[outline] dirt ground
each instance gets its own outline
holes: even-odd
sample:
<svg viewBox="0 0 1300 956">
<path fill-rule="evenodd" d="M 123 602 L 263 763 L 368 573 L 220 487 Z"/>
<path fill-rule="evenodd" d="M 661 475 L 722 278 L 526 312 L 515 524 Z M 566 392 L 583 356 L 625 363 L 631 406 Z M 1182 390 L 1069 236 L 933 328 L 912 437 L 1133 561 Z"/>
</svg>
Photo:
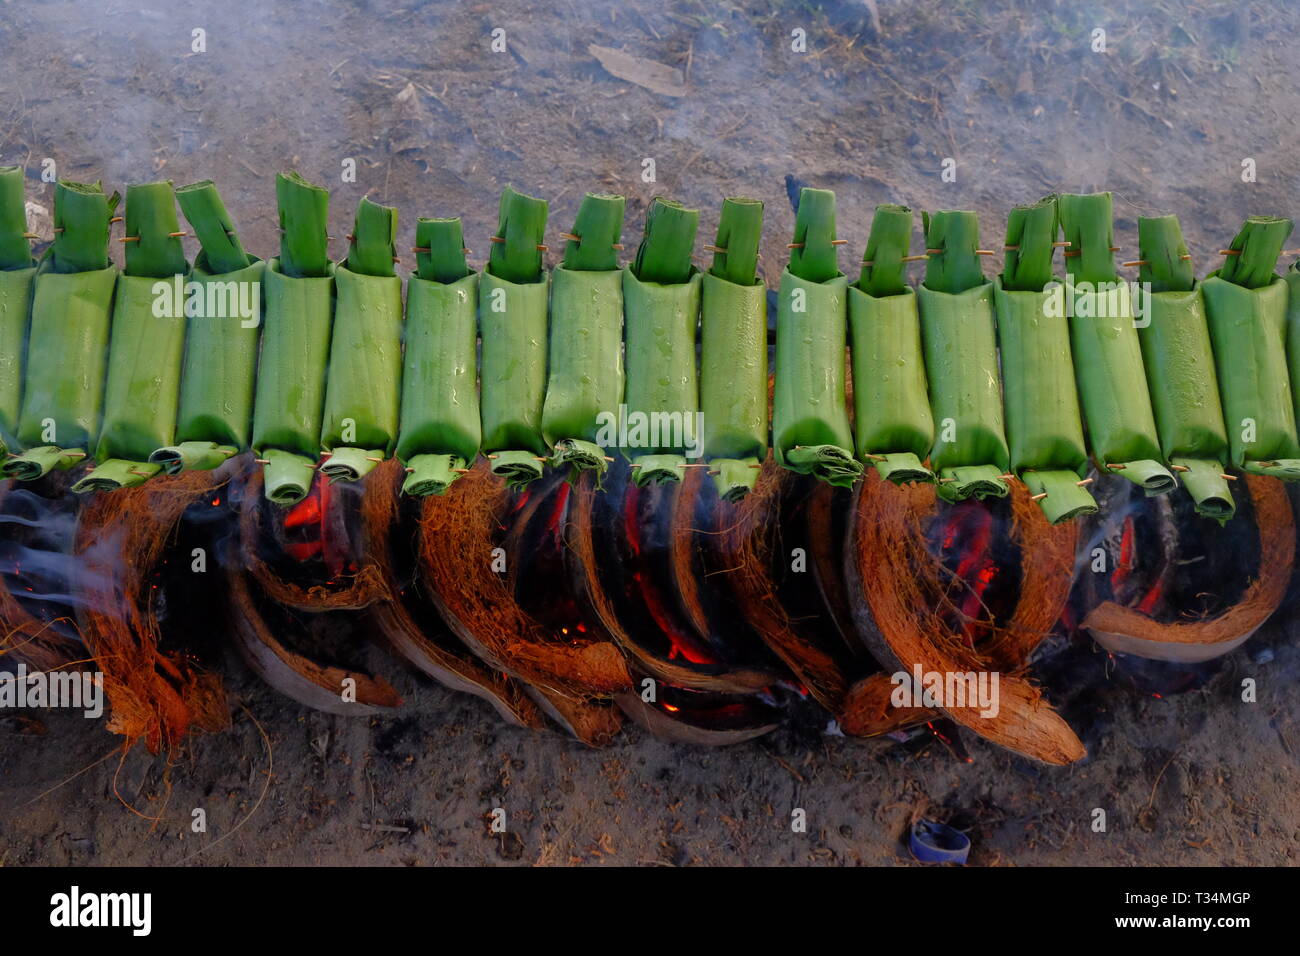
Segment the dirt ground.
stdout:
<svg viewBox="0 0 1300 956">
<path fill-rule="evenodd" d="M 474 264 L 484 259 L 499 190 L 507 183 L 551 201 L 551 235 L 568 227 L 585 190 L 627 194 L 629 248 L 651 197 L 665 194 L 702 208 L 700 247 L 711 239 L 721 197 L 743 193 L 768 203 L 762 266 L 774 286 L 793 224 L 784 177 L 837 190 L 845 271 L 860 257 L 875 203 L 977 210 L 988 245 L 997 245 L 1008 206 L 1058 190 L 1115 192 L 1119 255 L 1136 259 L 1136 216 L 1177 213 L 1202 275 L 1248 213 L 1294 214 L 1300 147 L 1300 12 L 1293 4 L 1162 0 L 1088 4 L 998 0 L 838 2 L 278 3 L 116 2 L 92 4 L 0 2 L 0 162 L 26 164 L 32 200 L 48 205 L 53 191 L 39 176 L 47 157 L 67 179 L 103 179 L 110 188 L 154 178 L 215 179 L 250 250 L 269 256 L 277 244 L 273 173 L 293 167 L 332 189 L 331 234 L 344 237 L 362 194 L 401 208 L 400 249 L 412 246 L 416 216 L 462 215 Z M 970 829 L 973 864 L 1290 864 L 1300 855 L 1296 625 L 1285 612 L 1192 692 L 1158 698 L 1091 650 L 1057 643 L 1042 653 L 1038 672 L 1091 753 L 1071 769 L 1045 769 L 968 738 L 969 764 L 931 737 L 905 744 L 826 737 L 814 749 L 784 733 L 719 751 L 665 743 L 631 726 L 606 750 L 504 726 L 485 704 L 435 685 L 375 651 L 371 662 L 408 701 L 398 718 L 349 720 L 308 711 L 268 690 L 233 657 L 220 663 L 237 707 L 232 731 L 197 738 L 175 763 L 121 748 L 104 727 L 58 712 L 0 721 L 0 864 L 751 864 L 888 864 L 908 861 L 901 839 L 914 812 Z M 663 95 L 609 74 L 589 51 L 591 45 L 622 49 L 680 70 L 681 96 Z M 491 835 L 486 815 L 504 808 L 508 832 Z M 1242 677 L 1258 680 L 1258 703 L 1240 701 Z M 208 833 L 189 832 L 194 808 L 206 810 Z M 791 832 L 794 809 L 807 811 L 807 833 Z M 1106 810 L 1107 832 L 1092 832 L 1093 809 Z M 344 160 L 356 160 L 356 183 L 340 181 Z M 206 30 L 206 52 L 191 52 L 194 29 Z M 791 50 L 793 30 L 806 30 L 806 53 Z M 490 50 L 495 28 L 505 29 L 506 52 Z M 654 159 L 657 182 L 642 181 L 643 160 Z M 1106 30 L 1106 52 L 1094 52 L 1095 29 Z M 940 177 L 947 158 L 956 161 L 955 182 Z"/>
</svg>

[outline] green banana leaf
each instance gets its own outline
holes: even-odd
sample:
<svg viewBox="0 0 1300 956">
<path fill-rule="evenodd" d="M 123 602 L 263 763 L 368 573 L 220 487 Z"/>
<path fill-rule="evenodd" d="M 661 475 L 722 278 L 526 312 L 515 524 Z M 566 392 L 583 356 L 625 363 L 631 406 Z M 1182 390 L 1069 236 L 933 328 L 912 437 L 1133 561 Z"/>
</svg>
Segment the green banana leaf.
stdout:
<svg viewBox="0 0 1300 956">
<path fill-rule="evenodd" d="M 335 273 L 336 305 L 320 442 L 329 456 L 320 469 L 330 480 L 360 480 L 393 451 L 398 433 L 402 366 L 401 350 L 403 313 L 401 280 L 395 276 L 365 275 L 339 265 Z"/>
<path fill-rule="evenodd" d="M 155 305 L 162 293 L 158 287 L 169 285 L 171 280 L 137 276 L 122 275 L 117 284 L 109 352 L 109 364 L 104 396 L 104 417 L 95 450 L 96 468 L 72 487 L 75 492 L 110 491 L 142 483 L 160 472 L 162 466 L 149 460 L 152 452 L 174 442 L 185 334 L 185 314 L 158 314 Z"/>
<path fill-rule="evenodd" d="M 406 332 L 400 426 L 396 454 L 408 469 L 403 491 L 412 495 L 442 494 L 476 458 L 480 446 L 481 426 L 477 378 L 477 330 L 478 274 L 473 272 L 455 281 L 443 283 L 412 276 L 408 281 Z"/>
<path fill-rule="evenodd" d="M 16 443 L 25 450 L 20 454 L 10 452 L 0 472 L 6 477 L 33 481 L 53 468 L 68 469 L 85 459 L 99 427 L 117 269 L 110 263 L 107 250 L 110 222 L 120 197 L 105 195 L 99 183 L 85 184 L 62 180 L 56 185 L 54 208 L 55 239 L 41 259 L 32 282 L 31 301 L 22 384 L 22 401 L 16 428 Z M 6 191 L 5 212 L 12 245 L 7 261 L 27 261 L 15 242 L 18 227 L 21 186 L 11 166 L 0 179 Z"/>
<path fill-rule="evenodd" d="M 994 292 L 1011 468 L 1039 499 L 1042 510 L 1053 524 L 1098 511 L 1096 502 L 1079 481 L 1085 477 L 1088 465 L 1071 356 L 1068 324 L 1064 315 L 1053 315 L 1049 305 L 1053 292 L 1006 290 L 1001 275 L 994 282 Z"/>
<path fill-rule="evenodd" d="M 810 474 L 835 486 L 849 487 L 861 476 L 862 464 L 852 457 L 853 436 L 848 417 L 845 373 L 847 341 L 847 278 L 841 274 L 817 282 L 798 277 L 787 268 L 781 276 L 778 298 L 776 361 L 773 420 L 773 446 L 777 463 L 799 474 Z"/>
<path fill-rule="evenodd" d="M 161 447 L 152 452 L 150 461 L 160 465 L 167 474 L 214 468 L 249 446 L 262 319 L 262 292 L 267 264 L 258 259 L 235 271 L 212 275 L 205 255 L 201 252 L 189 277 L 197 308 L 188 310 L 175 444 Z"/>
<path fill-rule="evenodd" d="M 1078 288 L 1067 282 L 1066 293 L 1074 311 L 1070 318 L 1071 347 L 1091 451 L 1100 468 L 1112 470 L 1143 488 L 1149 497 L 1169 493 L 1177 484 L 1162 463 L 1151 400 L 1147 385 L 1131 295 L 1127 284 L 1118 282 L 1104 289 L 1092 284 Z"/>
<path fill-rule="evenodd" d="M 630 267 L 623 271 L 623 293 L 626 328 L 626 401 L 629 445 L 623 451 L 633 462 L 634 480 L 639 486 L 676 482 L 684 478 L 687 456 L 700 457 L 702 435 L 699 426 L 699 387 L 696 366 L 696 333 L 699 322 L 702 284 L 701 274 L 692 268 L 686 281 L 668 284 L 639 280 Z M 649 417 L 649 431 L 643 441 L 637 441 L 632 416 L 640 414 Z"/>
<path fill-rule="evenodd" d="M 1232 463 L 1253 473 L 1270 475 L 1290 481 L 1300 480 L 1300 444 L 1297 440 L 1295 411 L 1286 353 L 1289 288 L 1287 281 L 1276 275 L 1265 285 L 1248 289 L 1213 273 L 1201 283 L 1232 459 Z"/>
<path fill-rule="evenodd" d="M 270 500 L 287 506 L 302 500 L 310 490 L 319 453 L 327 367 L 329 360 L 334 308 L 334 266 L 327 263 L 325 276 L 288 276 L 281 269 L 279 257 L 268 261 L 264 275 L 265 312 L 253 421 L 253 449 L 266 464 L 265 493 Z"/>
<path fill-rule="evenodd" d="M 543 434 L 543 409 L 547 386 L 548 295 L 551 287 L 544 273 L 538 281 L 517 283 L 483 272 L 479 284 L 479 317 L 482 343 L 481 360 L 481 397 L 482 447 L 489 459 L 493 473 L 502 477 L 510 488 L 519 489 L 541 476 L 548 446 Z"/>
<path fill-rule="evenodd" d="M 1177 483 L 1161 462 L 1153 410 L 1145 376 L 1130 285 L 1119 280 L 1116 270 L 1111 193 L 1063 194 L 1057 197 L 1061 225 L 1070 247 L 1065 256 L 1072 257 L 1060 306 L 1068 308 L 1072 353 L 1091 453 L 1100 469 L 1116 472 L 1145 490 L 1148 497 L 1170 492 Z"/>
<path fill-rule="evenodd" d="M 16 437 L 24 452 L 8 459 L 3 466 L 3 476 L 32 481 L 54 468 L 67 469 L 86 459 L 100 424 L 114 294 L 119 272 L 114 265 L 86 272 L 54 272 L 52 255 L 46 253 L 35 278 L 21 411 Z"/>
<path fill-rule="evenodd" d="M 856 285 L 848 288 L 849 319 L 851 331 L 856 450 L 859 457 L 873 463 L 881 478 L 898 484 L 934 481 L 934 475 L 923 463 L 935 441 L 934 421 L 929 402 L 916 293 L 909 287 L 889 295 L 869 295 Z"/>
<path fill-rule="evenodd" d="M 1286 335 L 1286 346 L 1287 362 L 1292 394 L 1294 414 L 1300 424 L 1300 259 L 1290 265 L 1284 276 L 1288 286 L 1288 305 Z"/>
<path fill-rule="evenodd" d="M 704 434 L 704 450 L 720 499 L 731 502 L 739 501 L 753 488 L 766 453 L 769 428 L 766 287 L 758 277 L 743 285 L 706 272 L 701 283 L 701 410 Z"/>
<path fill-rule="evenodd" d="M 982 281 L 958 293 L 943 292 L 921 285 L 917 293 L 923 346 L 936 439 L 931 454 L 931 465 L 939 474 L 939 494 L 947 500 L 1006 496 L 1008 489 L 1003 475 L 1009 466 L 1009 454 L 1004 431 L 1001 391 L 997 360 L 992 281 Z"/>
<path fill-rule="evenodd" d="M 1204 305 L 1199 284 L 1190 291 L 1151 292 L 1145 296 L 1145 322 L 1139 325 L 1138 331 L 1162 453 L 1170 466 L 1177 472 L 1194 500 L 1197 512 L 1222 522 L 1230 519 L 1235 511 L 1234 501 L 1223 473 L 1230 453 Z"/>
<path fill-rule="evenodd" d="M 110 491 L 141 484 L 160 472 L 161 466 L 149 460 L 153 452 L 174 442 L 185 334 L 185 282 L 190 270 L 181 242 L 174 189 L 169 180 L 129 186 L 125 214 L 125 271 L 117 283 L 103 403 L 103 418 L 95 450 L 96 468 L 72 486 L 74 492 Z"/>
<path fill-rule="evenodd" d="M 607 467 L 607 451 L 599 442 L 606 415 L 617 417 L 624 396 L 625 378 L 623 352 L 623 272 L 619 270 L 572 270 L 559 265 L 552 271 L 550 365 L 542 414 L 542 432 L 547 444 L 553 448 L 551 463 L 558 468 L 568 468 L 572 479 L 582 470 L 594 470 L 599 481 Z"/>
<path fill-rule="evenodd" d="M 20 414 L 23 384 L 22 375 L 23 358 L 26 349 L 36 270 L 34 262 L 30 267 L 0 270 L 0 457 L 4 456 L 12 445 L 16 445 L 16 434 Z"/>
</svg>

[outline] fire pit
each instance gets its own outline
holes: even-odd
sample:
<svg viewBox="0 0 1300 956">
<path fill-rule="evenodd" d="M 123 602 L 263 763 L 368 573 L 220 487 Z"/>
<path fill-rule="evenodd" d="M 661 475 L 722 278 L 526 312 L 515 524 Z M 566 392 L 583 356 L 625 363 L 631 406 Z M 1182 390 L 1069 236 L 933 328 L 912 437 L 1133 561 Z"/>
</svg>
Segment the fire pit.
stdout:
<svg viewBox="0 0 1300 956">
<path fill-rule="evenodd" d="M 1275 481 L 1254 476 L 1225 548 L 1205 550 L 1195 515 L 1135 497 L 1113 479 L 1103 500 L 1117 503 L 1096 526 L 1049 525 L 1019 483 L 1005 502 L 943 504 L 928 486 L 897 487 L 870 475 L 854 495 L 765 466 L 752 494 L 738 504 L 721 501 L 699 471 L 681 484 L 640 488 L 616 465 L 598 490 L 591 475 L 572 485 L 558 478 L 510 492 L 480 464 L 443 495 L 417 502 L 400 495 L 401 470 L 385 464 L 361 490 L 318 483 L 304 501 L 286 510 L 265 503 L 251 462 L 240 457 L 216 472 L 190 473 L 90 501 L 11 490 L 1 500 L 9 523 L 32 531 L 28 544 L 14 536 L 3 607 L 13 654 L 43 669 L 91 661 L 104 671 L 114 729 L 153 748 L 178 746 L 190 729 L 217 729 L 226 721 L 219 678 L 192 650 L 177 647 L 167 608 L 189 591 L 187 561 L 206 559 L 204 545 L 184 552 L 181 545 L 211 540 L 234 642 L 255 673 L 295 700 L 325 712 L 354 715 L 399 710 L 403 701 L 386 680 L 358 669 L 348 647 L 367 615 L 382 643 L 437 681 L 484 698 L 510 723 L 540 729 L 548 718 L 587 744 L 604 745 L 618 732 L 620 711 L 657 735 L 692 743 L 734 744 L 788 726 L 876 736 L 949 719 L 998 744 L 1049 764 L 1078 760 L 1084 749 L 1032 680 L 1028 662 L 1040 643 L 1065 618 L 1072 587 L 1083 628 L 1111 651 L 1195 662 L 1236 647 L 1275 610 L 1289 581 L 1294 532 L 1289 502 Z M 982 714 L 978 702 L 897 705 L 899 675 L 997 673 L 1001 698 L 997 715 Z M 35 592 L 33 568 L 59 568 L 67 594 Z M 1203 603 L 1198 619 L 1185 618 L 1194 593 Z M 58 513 L 70 530 L 50 537 Z M 1169 607 L 1185 608 L 1183 619 L 1169 620 Z"/>
</svg>

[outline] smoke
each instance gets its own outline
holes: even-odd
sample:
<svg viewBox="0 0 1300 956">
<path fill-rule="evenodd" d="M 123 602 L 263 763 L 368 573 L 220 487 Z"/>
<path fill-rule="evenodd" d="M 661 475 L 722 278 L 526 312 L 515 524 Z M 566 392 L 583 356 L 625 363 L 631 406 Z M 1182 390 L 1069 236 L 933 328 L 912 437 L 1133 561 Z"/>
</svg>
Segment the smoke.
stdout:
<svg viewBox="0 0 1300 956">
<path fill-rule="evenodd" d="M 77 500 L 71 496 L 59 498 L 44 498 L 29 490 L 16 488 L 4 496 L 0 513 L 0 576 L 6 589 L 39 619 L 66 616 L 72 609 L 86 606 L 78 590 L 89 584 L 104 583 L 97 577 L 92 579 L 85 567 L 83 558 L 72 553 L 77 519 Z"/>
</svg>

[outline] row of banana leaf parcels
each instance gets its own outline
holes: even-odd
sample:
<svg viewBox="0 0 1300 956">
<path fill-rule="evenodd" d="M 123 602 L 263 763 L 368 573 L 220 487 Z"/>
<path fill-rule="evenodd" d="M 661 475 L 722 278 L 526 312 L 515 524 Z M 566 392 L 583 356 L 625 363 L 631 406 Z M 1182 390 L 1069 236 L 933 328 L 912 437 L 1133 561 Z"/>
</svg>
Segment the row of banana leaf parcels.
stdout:
<svg viewBox="0 0 1300 956">
<path fill-rule="evenodd" d="M 1225 522 L 1234 512 L 1230 469 L 1300 481 L 1293 375 L 1300 374 L 1300 272 L 1275 273 L 1291 221 L 1253 216 L 1222 255 L 1222 267 L 1198 282 L 1175 218 L 1141 219 L 1137 283 L 1118 278 L 1110 194 L 1063 194 L 1012 210 L 1001 275 L 987 279 L 973 212 L 923 215 L 925 250 L 911 254 L 912 213 L 903 206 L 878 206 L 858 278 L 839 270 L 833 193 L 805 188 L 777 297 L 774 399 L 769 423 L 768 297 L 756 270 L 763 204 L 748 199 L 726 199 L 707 272 L 692 264 L 699 211 L 657 198 L 632 263 L 620 267 L 623 197 L 591 194 L 583 200 L 559 266 L 544 268 L 547 203 L 507 188 L 484 270 L 469 268 L 459 219 L 420 219 L 406 296 L 396 270 L 396 210 L 362 199 L 344 260 L 328 257 L 328 192 L 293 173 L 277 177 L 281 254 L 266 263 L 246 252 L 212 182 L 129 186 L 123 218 L 99 184 L 57 183 L 52 244 L 34 261 L 24 213 L 23 170 L 0 167 L 0 428 L 6 477 L 25 481 L 95 461 L 73 488 L 81 493 L 137 486 L 160 474 L 211 468 L 250 448 L 263 466 L 266 497 L 286 506 L 305 498 L 318 471 L 331 480 L 357 480 L 394 455 L 404 464 L 409 495 L 441 494 L 483 454 L 496 475 L 520 488 L 552 467 L 602 476 L 616 453 L 627 456 L 638 485 L 681 481 L 687 467 L 706 467 L 724 501 L 738 501 L 753 487 L 770 446 L 783 467 L 847 487 L 872 467 L 889 482 L 935 482 L 946 500 L 1005 496 L 1011 481 L 1023 481 L 1053 523 L 1095 511 L 1088 468 L 1121 475 L 1155 496 L 1184 487 L 1200 513 Z M 113 226 L 123 220 L 124 270 L 108 258 Z M 192 266 L 180 241 L 189 234 L 202 246 Z M 925 278 L 913 288 L 906 271 L 923 262 Z M 177 200 L 193 232 L 180 229 Z"/>
</svg>

